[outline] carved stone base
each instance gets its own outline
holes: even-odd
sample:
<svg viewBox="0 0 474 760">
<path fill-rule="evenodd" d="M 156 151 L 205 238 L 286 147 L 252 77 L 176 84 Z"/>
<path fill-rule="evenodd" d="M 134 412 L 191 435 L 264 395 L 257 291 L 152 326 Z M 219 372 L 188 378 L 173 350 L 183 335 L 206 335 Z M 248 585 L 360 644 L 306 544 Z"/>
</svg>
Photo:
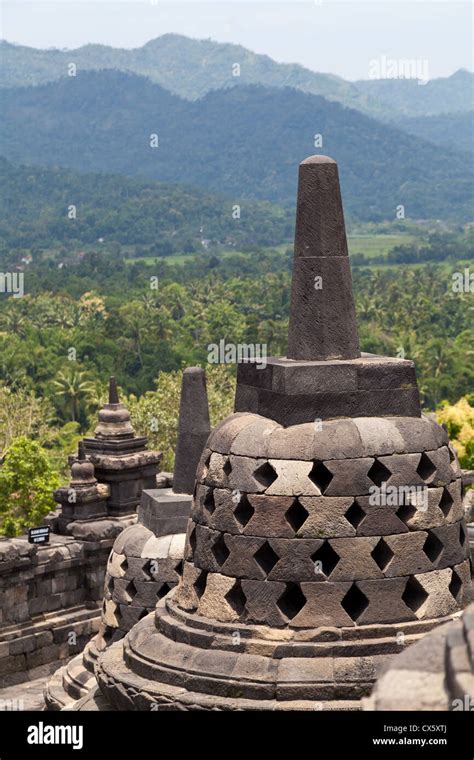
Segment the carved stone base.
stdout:
<svg viewBox="0 0 474 760">
<path fill-rule="evenodd" d="M 124 639 L 108 648 L 99 658 L 96 672 L 100 689 L 110 705 L 117 710 L 271 710 L 359 709 L 360 699 L 369 694 L 380 670 L 392 656 L 419 639 L 434 627 L 454 617 L 389 625 L 370 625 L 348 628 L 322 628 L 297 631 L 263 626 L 219 623 L 185 613 L 177 608 L 173 601 L 174 592 L 158 604 L 156 611 L 139 622 Z M 90 709 L 84 704 L 78 709 Z"/>
</svg>

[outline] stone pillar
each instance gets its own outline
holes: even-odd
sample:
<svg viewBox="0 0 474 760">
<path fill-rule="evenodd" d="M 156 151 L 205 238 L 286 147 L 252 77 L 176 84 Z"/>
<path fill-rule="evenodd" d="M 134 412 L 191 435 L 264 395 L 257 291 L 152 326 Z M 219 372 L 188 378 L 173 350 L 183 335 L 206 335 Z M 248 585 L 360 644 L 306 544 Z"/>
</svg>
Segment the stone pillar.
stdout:
<svg viewBox="0 0 474 760">
<path fill-rule="evenodd" d="M 172 488 L 147 489 L 143 494 L 139 512 L 139 521 L 156 535 L 160 536 L 185 532 L 193 497 L 192 497 L 197 468 L 210 431 L 210 424 L 205 373 L 199 366 L 184 369 L 182 381 L 178 427 L 178 432 Z"/>
<path fill-rule="evenodd" d="M 297 209 L 293 275 L 287 358 L 303 360 L 354 359 L 360 355 L 350 268 L 337 166 L 336 162 L 325 156 L 316 155 L 308 158 L 300 164 Z"/>
</svg>

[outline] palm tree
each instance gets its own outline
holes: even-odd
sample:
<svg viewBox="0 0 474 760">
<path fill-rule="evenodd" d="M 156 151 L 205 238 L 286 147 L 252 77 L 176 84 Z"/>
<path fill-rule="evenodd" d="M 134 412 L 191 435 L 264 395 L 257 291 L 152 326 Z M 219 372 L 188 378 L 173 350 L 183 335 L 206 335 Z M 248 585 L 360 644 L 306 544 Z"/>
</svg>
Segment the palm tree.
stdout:
<svg viewBox="0 0 474 760">
<path fill-rule="evenodd" d="M 66 408 L 70 410 L 72 421 L 76 421 L 80 418 L 81 402 L 89 403 L 94 393 L 95 389 L 85 372 L 72 367 L 68 371 L 60 370 L 52 383 L 55 390 L 54 395 L 62 400 Z"/>
</svg>

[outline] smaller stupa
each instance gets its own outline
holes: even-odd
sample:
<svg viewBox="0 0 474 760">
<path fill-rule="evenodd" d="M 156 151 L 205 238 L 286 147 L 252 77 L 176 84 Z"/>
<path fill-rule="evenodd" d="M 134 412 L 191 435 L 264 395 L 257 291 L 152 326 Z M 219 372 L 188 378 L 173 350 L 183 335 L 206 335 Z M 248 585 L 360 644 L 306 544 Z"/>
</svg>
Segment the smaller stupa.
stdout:
<svg viewBox="0 0 474 760">
<path fill-rule="evenodd" d="M 103 604 L 99 632 L 86 646 L 85 650 L 53 675 L 46 687 L 44 693 L 47 709 L 55 711 L 71 706 L 75 701 L 85 697 L 96 685 L 94 670 L 98 657 L 110 644 L 123 638 L 133 625 L 154 609 L 156 603 L 175 587 L 181 577 L 187 524 L 192 502 L 192 494 L 196 471 L 210 428 L 205 372 L 201 368 L 193 367 L 184 371 L 182 380 L 177 442 L 172 487 L 146 490 L 142 492 L 137 524 L 127 527 L 116 539 L 108 560 L 104 586 Z"/>
<path fill-rule="evenodd" d="M 156 477 L 162 456 L 160 452 L 147 450 L 147 437 L 136 436 L 130 421 L 130 413 L 119 399 L 115 377 L 110 377 L 108 402 L 99 412 L 99 422 L 94 433 L 94 438 L 84 438 L 85 452 L 93 463 L 97 480 L 108 485 L 110 490 L 110 495 L 107 501 L 107 515 L 112 516 L 122 516 L 136 512 L 139 504 L 142 490 L 146 488 L 153 488 L 156 484 Z"/>
<path fill-rule="evenodd" d="M 69 486 L 61 487 L 55 490 L 53 496 L 55 501 L 61 505 L 61 514 L 55 519 L 54 524 L 55 531 L 61 533 L 70 532 L 71 523 L 89 521 L 107 517 L 107 500 L 111 494 L 108 485 L 98 482 L 95 473 L 93 464 L 86 458 L 84 441 L 78 443 L 78 454 L 71 467 L 71 480 Z"/>
</svg>

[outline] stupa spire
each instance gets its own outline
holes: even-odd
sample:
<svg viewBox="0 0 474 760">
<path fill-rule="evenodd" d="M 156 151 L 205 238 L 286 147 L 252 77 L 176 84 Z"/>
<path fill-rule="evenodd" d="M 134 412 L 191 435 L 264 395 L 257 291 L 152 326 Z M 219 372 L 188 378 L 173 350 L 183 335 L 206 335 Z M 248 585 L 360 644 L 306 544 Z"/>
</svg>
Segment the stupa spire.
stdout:
<svg viewBox="0 0 474 760">
<path fill-rule="evenodd" d="M 334 160 L 325 156 L 316 155 L 306 159 L 299 165 L 299 176 L 295 239 L 294 263 L 287 357 L 291 359 L 311 361 L 315 360 L 352 359 L 360 356 L 352 283 L 337 165 Z"/>
</svg>

